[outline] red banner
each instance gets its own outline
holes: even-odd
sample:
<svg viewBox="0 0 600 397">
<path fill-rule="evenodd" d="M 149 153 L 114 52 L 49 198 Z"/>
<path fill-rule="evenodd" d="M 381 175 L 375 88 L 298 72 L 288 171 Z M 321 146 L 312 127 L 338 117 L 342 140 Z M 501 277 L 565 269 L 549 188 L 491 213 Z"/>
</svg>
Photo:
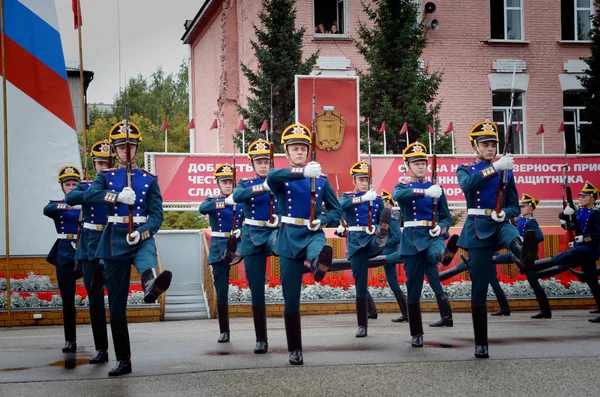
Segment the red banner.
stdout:
<svg viewBox="0 0 600 397">
<path fill-rule="evenodd" d="M 226 162 L 232 163 L 232 155 L 178 155 L 155 153 L 147 154 L 151 163 L 148 168 L 159 175 L 159 183 L 164 202 L 202 202 L 205 198 L 218 194 L 218 190 L 214 181 L 213 174 L 216 165 Z M 519 194 L 529 193 L 542 200 L 561 200 L 562 190 L 564 157 L 537 157 L 529 156 L 516 158 L 514 170 Z M 373 182 L 376 190 L 392 190 L 397 183 L 408 176 L 402 158 L 389 156 L 375 156 L 373 160 Z M 449 201 L 464 202 L 464 196 L 456 178 L 456 168 L 461 164 L 471 162 L 474 157 L 458 157 L 438 156 L 438 183 L 444 187 Z M 589 180 L 596 185 L 600 184 L 600 156 L 577 156 L 569 159 L 569 178 L 574 193 L 579 192 L 585 181 Z M 329 174 L 329 180 L 335 190 L 337 174 L 341 190 L 351 190 L 352 180 L 349 174 L 349 166 L 332 174 L 328 165 L 323 164 L 323 171 Z M 237 155 L 237 174 L 240 178 L 254 175 L 250 162 L 245 155 Z M 275 167 L 289 167 L 286 157 L 278 155 L 275 160 Z"/>
</svg>

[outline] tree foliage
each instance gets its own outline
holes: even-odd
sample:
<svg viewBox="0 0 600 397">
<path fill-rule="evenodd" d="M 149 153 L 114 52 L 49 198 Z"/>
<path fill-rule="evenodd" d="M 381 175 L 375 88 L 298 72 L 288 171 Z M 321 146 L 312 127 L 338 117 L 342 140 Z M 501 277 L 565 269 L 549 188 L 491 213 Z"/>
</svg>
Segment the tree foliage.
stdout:
<svg viewBox="0 0 600 397">
<path fill-rule="evenodd" d="M 259 131 L 264 120 L 270 120 L 271 104 L 271 87 L 273 100 L 273 140 L 276 144 L 276 149 L 281 149 L 279 145 L 281 133 L 285 127 L 294 122 L 295 118 L 295 75 L 306 75 L 311 72 L 317 60 L 318 52 L 310 55 L 304 62 L 302 51 L 303 39 L 305 28 L 296 29 L 296 0 L 262 0 L 262 9 L 259 15 L 260 26 L 254 25 L 256 40 L 251 40 L 251 45 L 254 51 L 257 62 L 256 70 L 251 69 L 248 65 L 241 64 L 242 70 L 249 82 L 251 95 L 247 98 L 248 104 L 247 108 L 240 107 L 239 112 L 246 121 L 245 136 L 246 144 L 265 135 Z M 237 134 L 236 144 L 241 149 L 241 132 Z"/>
<path fill-rule="evenodd" d="M 372 153 L 383 153 L 383 136 L 376 132 L 384 121 L 387 128 L 387 151 L 399 154 L 406 145 L 406 136 L 398 134 L 404 122 L 408 123 L 410 142 L 417 140 L 428 144 L 428 124 L 439 125 L 437 118 L 441 103 L 434 100 L 443 74 L 439 71 L 430 73 L 427 65 L 422 65 L 419 59 L 426 44 L 426 32 L 424 24 L 418 21 L 418 5 L 412 0 L 361 0 L 362 7 L 370 22 L 359 21 L 358 34 L 355 45 L 369 66 L 369 71 L 358 70 L 361 81 L 361 111 L 364 120 L 361 126 L 362 131 L 366 131 L 366 120 L 370 119 Z M 445 136 L 438 139 L 438 153 L 449 153 L 451 149 L 450 136 Z M 366 133 L 363 132 L 362 148 L 366 148 Z"/>
</svg>

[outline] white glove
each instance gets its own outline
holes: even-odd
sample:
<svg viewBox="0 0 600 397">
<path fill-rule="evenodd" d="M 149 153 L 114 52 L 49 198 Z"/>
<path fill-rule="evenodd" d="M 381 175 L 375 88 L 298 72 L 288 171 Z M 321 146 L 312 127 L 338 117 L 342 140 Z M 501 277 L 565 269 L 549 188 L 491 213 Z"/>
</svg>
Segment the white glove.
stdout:
<svg viewBox="0 0 600 397">
<path fill-rule="evenodd" d="M 514 164 L 514 159 L 511 154 L 506 154 L 508 155 L 503 156 L 498 160 L 493 163 L 494 168 L 499 171 L 500 170 L 510 170 L 513 168 Z"/>
<path fill-rule="evenodd" d="M 346 230 L 344 226 L 340 224 L 337 228 L 335 233 L 339 235 L 343 235 L 345 231 Z"/>
<path fill-rule="evenodd" d="M 226 205 L 234 205 L 236 204 L 234 200 L 233 199 L 232 195 L 230 195 L 226 197 L 224 201 Z"/>
<path fill-rule="evenodd" d="M 441 233 L 441 229 L 439 225 L 436 225 L 434 228 L 429 230 L 429 233 L 432 238 L 438 237 Z"/>
<path fill-rule="evenodd" d="M 266 224 L 269 227 L 274 228 L 278 226 L 279 222 L 279 218 L 276 214 L 272 214 L 274 215 L 272 216 L 274 220 L 272 223 L 270 218 L 269 220 Z"/>
<path fill-rule="evenodd" d="M 315 162 L 310 162 L 305 166 L 304 171 L 304 177 L 309 178 L 316 178 L 320 176 L 321 174 L 321 166 L 319 163 Z"/>
<path fill-rule="evenodd" d="M 496 211 L 492 211 L 491 218 L 495 221 L 499 223 L 500 223 L 504 222 L 506 215 L 504 211 L 503 210 L 498 214 L 497 215 Z"/>
<path fill-rule="evenodd" d="M 565 215 L 569 216 L 574 214 L 575 212 L 573 208 L 571 206 L 567 205 L 568 206 L 564 208 L 563 213 Z"/>
<path fill-rule="evenodd" d="M 566 230 L 567 226 L 566 225 L 566 221 L 564 220 L 560 220 L 561 229 L 562 228 Z"/>
<path fill-rule="evenodd" d="M 568 245 L 571 249 L 572 248 L 574 247 L 574 242 L 569 242 Z"/>
<path fill-rule="evenodd" d="M 375 233 L 376 229 L 374 225 L 372 225 L 371 228 L 367 227 L 365 231 L 368 235 L 373 235 Z"/>
<path fill-rule="evenodd" d="M 233 231 L 232 230 L 232 235 L 237 239 L 239 239 L 241 235 L 242 232 L 241 229 L 237 229 Z"/>
<path fill-rule="evenodd" d="M 307 224 L 307 228 L 312 231 L 318 231 L 320 228 L 321 224 L 321 220 L 317 219 L 316 219 L 311 222 L 311 224 Z M 311 225 L 312 224 L 312 227 Z"/>
<path fill-rule="evenodd" d="M 117 198 L 117 201 L 121 203 L 129 205 L 133 205 L 134 204 L 136 199 L 136 195 L 132 188 L 128 188 L 130 187 L 126 187 L 118 194 Z"/>
<path fill-rule="evenodd" d="M 574 241 L 577 243 L 583 243 L 583 236 L 581 235 L 579 235 L 575 237 Z"/>
<path fill-rule="evenodd" d="M 361 197 L 361 201 L 364 202 L 371 201 L 375 201 L 377 198 L 377 194 L 375 190 L 372 189 L 368 191 L 362 196 Z"/>
<path fill-rule="evenodd" d="M 425 196 L 438 199 L 437 198 L 441 197 L 442 193 L 442 188 L 438 185 L 433 185 L 431 186 L 425 190 Z"/>
<path fill-rule="evenodd" d="M 137 244 L 140 240 L 140 235 L 138 231 L 134 231 L 134 232 L 127 236 L 126 235 L 126 240 L 129 245 L 132 246 Z M 130 238 L 132 239 L 130 242 Z"/>
<path fill-rule="evenodd" d="M 82 208 L 82 206 L 80 205 L 75 205 L 70 207 L 73 209 L 76 210 L 81 210 Z"/>
<path fill-rule="evenodd" d="M 263 184 L 262 184 L 265 191 L 271 191 L 271 190 L 267 182 L 268 181 L 264 181 Z"/>
<path fill-rule="evenodd" d="M 71 244 L 71 246 L 74 248 L 72 249 L 77 249 L 77 245 L 76 242 L 72 241 Z"/>
</svg>

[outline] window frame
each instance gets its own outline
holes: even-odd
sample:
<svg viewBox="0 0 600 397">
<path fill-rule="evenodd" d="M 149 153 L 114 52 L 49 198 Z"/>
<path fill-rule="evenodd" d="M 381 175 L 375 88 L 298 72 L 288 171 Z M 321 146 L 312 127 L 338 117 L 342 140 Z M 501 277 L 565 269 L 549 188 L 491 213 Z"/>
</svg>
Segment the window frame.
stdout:
<svg viewBox="0 0 600 397">
<path fill-rule="evenodd" d="M 577 3 L 579 0 L 573 0 L 574 10 L 574 30 L 575 28 L 574 37 L 574 41 L 583 42 L 588 42 L 590 41 L 589 37 L 589 33 L 593 28 L 591 19 L 594 14 L 594 0 L 590 0 L 590 7 L 578 7 Z M 589 9 L 590 23 L 590 29 L 586 39 L 579 39 L 579 29 L 577 21 L 577 17 L 578 11 L 584 11 Z"/>
<path fill-rule="evenodd" d="M 573 154 L 577 154 L 581 153 L 580 147 L 581 143 L 581 135 L 579 131 L 581 125 L 588 125 L 592 123 L 589 121 L 581 121 L 581 113 L 585 110 L 585 106 L 563 106 L 563 122 L 565 126 L 574 126 L 575 140 L 575 144 L 576 152 Z M 565 121 L 564 112 L 573 112 L 574 114 L 573 121 Z M 563 137 L 563 144 L 566 149 L 566 130 Z M 571 92 L 583 92 L 585 91 L 579 90 L 568 90 Z"/>
<path fill-rule="evenodd" d="M 491 13 L 492 7 L 491 2 L 495 0 L 490 0 L 490 41 L 495 42 L 525 42 L 524 9 L 524 0 L 520 0 L 520 6 L 516 7 L 507 7 L 507 0 L 503 0 L 503 34 L 504 38 L 496 38 L 492 37 L 491 20 L 493 16 Z M 508 12 L 513 10 L 520 10 L 520 27 L 521 37 L 512 39 L 508 37 L 507 20 Z"/>
<path fill-rule="evenodd" d="M 522 120 L 520 121 L 512 120 L 511 123 L 513 127 L 513 144 L 511 145 L 514 150 L 514 141 L 516 132 L 516 128 L 519 122 L 521 122 L 521 133 L 518 135 L 521 151 L 518 153 L 513 150 L 512 154 L 524 155 L 528 154 L 527 145 L 526 113 L 526 91 L 515 90 L 515 93 L 520 93 L 522 105 L 521 106 L 513 105 L 513 111 L 517 109 L 521 110 L 522 114 Z M 498 126 L 502 125 L 506 131 L 507 126 L 505 124 L 509 116 L 510 106 L 493 106 L 493 96 L 492 99 L 492 119 Z M 494 112 L 498 112 L 503 111 L 503 118 L 502 122 L 495 121 L 493 116 Z M 491 93 L 506 93 L 510 94 L 510 90 L 495 90 Z M 504 148 L 498 147 L 499 155 Z"/>
<path fill-rule="evenodd" d="M 349 39 L 350 37 L 349 30 L 350 32 L 349 15 L 349 0 L 336 0 L 336 19 L 339 25 L 339 15 L 337 14 L 340 1 L 343 3 L 344 20 L 343 23 L 344 33 L 335 34 L 321 33 L 313 33 L 313 39 L 327 39 L 331 40 L 342 39 Z M 312 0 L 312 11 L 313 19 L 312 30 L 316 25 L 317 27 L 315 18 L 316 17 L 315 8 L 315 2 L 320 0 Z"/>
</svg>

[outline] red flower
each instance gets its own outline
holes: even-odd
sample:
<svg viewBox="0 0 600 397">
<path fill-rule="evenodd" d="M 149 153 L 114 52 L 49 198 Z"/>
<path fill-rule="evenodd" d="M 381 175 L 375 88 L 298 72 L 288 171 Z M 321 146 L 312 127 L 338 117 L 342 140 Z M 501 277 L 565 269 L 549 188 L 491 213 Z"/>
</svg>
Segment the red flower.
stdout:
<svg viewBox="0 0 600 397">
<path fill-rule="evenodd" d="M 40 300 L 47 301 L 51 301 L 52 297 L 52 293 L 48 291 L 44 291 L 46 292 L 35 292 L 35 294 Z"/>
</svg>

